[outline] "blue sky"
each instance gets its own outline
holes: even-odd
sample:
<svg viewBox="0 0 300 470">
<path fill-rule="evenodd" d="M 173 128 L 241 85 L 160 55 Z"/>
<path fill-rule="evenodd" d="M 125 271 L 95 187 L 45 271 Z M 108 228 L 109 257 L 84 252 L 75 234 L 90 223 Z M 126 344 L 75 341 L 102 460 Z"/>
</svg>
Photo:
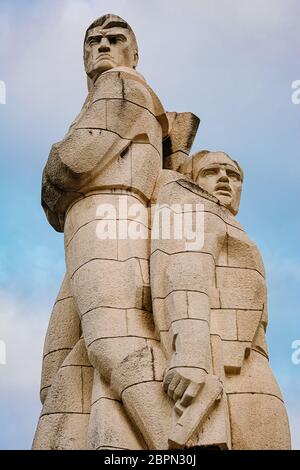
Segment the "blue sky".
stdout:
<svg viewBox="0 0 300 470">
<path fill-rule="evenodd" d="M 270 321 L 268 335 L 271 363 L 286 401 L 292 429 L 294 448 L 300 449 L 300 365 L 294 365 L 291 360 L 293 341 L 300 338 L 299 303 L 300 280 L 299 233 L 299 183 L 300 105 L 291 104 L 292 82 L 300 78 L 300 4 L 298 0 L 155 0 L 149 2 L 137 0 L 0 0 L 0 77 L 7 85 L 7 105 L 0 105 L 1 185 L 0 278 L 0 340 L 5 341 L 7 349 L 7 366 L 0 365 L 0 449 L 25 449 L 30 447 L 40 408 L 38 393 L 43 342 L 52 305 L 64 272 L 63 239 L 47 223 L 40 205 L 40 185 L 41 175 L 51 144 L 61 139 L 83 103 L 86 93 L 86 82 L 82 62 L 82 42 L 85 29 L 95 17 L 107 12 L 119 14 L 127 19 L 136 32 L 140 49 L 139 69 L 160 97 L 166 109 L 172 111 L 192 111 L 202 119 L 194 149 L 224 150 L 241 163 L 246 173 L 239 219 L 261 250 L 267 271 Z"/>
</svg>

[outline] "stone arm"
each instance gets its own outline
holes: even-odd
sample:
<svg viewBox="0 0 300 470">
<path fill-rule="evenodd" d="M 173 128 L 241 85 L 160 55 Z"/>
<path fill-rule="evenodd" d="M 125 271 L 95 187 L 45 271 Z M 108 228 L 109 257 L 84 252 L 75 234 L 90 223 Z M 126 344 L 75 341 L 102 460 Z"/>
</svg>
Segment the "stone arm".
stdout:
<svg viewBox="0 0 300 470">
<path fill-rule="evenodd" d="M 167 128 L 166 116 L 158 99 L 139 74 L 125 68 L 117 69 L 102 74 L 96 83 L 95 88 L 78 118 L 72 125 L 66 137 L 60 142 L 53 145 L 43 174 L 42 191 L 42 204 L 51 225 L 58 231 L 63 231 L 65 214 L 70 204 L 84 193 L 92 180 L 115 158 L 120 158 L 132 142 L 150 143 L 159 150 L 162 144 L 156 133 L 157 121 L 161 122 L 162 127 Z M 151 118 L 154 125 L 149 125 Z"/>
<path fill-rule="evenodd" d="M 187 238 L 183 236 L 181 240 L 167 239 L 152 240 L 151 271 L 151 276 L 154 316 L 155 322 L 161 336 L 161 340 L 169 360 L 169 364 L 165 374 L 164 387 L 169 396 L 176 401 L 181 398 L 182 406 L 188 406 L 204 384 L 207 375 L 212 373 L 212 364 L 210 340 L 210 298 L 215 288 L 215 261 L 218 257 L 226 234 L 225 224 L 213 213 L 213 209 L 209 211 L 202 210 L 209 204 L 214 207 L 213 199 L 209 202 L 201 196 L 201 189 L 192 183 L 185 181 L 186 187 L 182 187 L 179 180 L 163 185 L 158 194 L 157 204 L 169 206 L 179 201 L 183 211 L 186 203 L 193 207 L 194 224 L 198 238 L 198 247 L 190 250 Z M 204 240 L 201 244 L 201 233 L 204 229 Z M 197 192 L 193 193 L 194 188 Z"/>
<path fill-rule="evenodd" d="M 209 322 L 210 315 L 209 298 L 209 291 L 213 284 L 214 278 L 214 266 L 212 257 L 204 253 L 188 253 L 170 254 L 166 261 L 167 265 L 165 273 L 165 286 L 169 293 L 170 300 L 166 302 L 166 313 L 170 326 L 169 332 L 172 343 L 172 354 L 169 361 L 169 365 L 164 377 L 164 389 L 175 402 L 182 397 L 181 406 L 188 406 L 197 394 L 204 383 L 208 374 L 212 373 Z"/>
</svg>

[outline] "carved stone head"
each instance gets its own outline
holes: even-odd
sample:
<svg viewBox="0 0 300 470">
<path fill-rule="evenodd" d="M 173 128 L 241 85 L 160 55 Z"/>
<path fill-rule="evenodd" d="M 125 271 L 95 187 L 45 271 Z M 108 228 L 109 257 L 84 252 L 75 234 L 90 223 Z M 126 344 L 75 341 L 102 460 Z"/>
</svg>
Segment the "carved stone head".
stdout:
<svg viewBox="0 0 300 470">
<path fill-rule="evenodd" d="M 226 153 L 220 152 L 215 152 L 203 151 L 196 154 L 192 157 L 183 169 L 183 172 L 197 183 L 205 190 L 217 198 L 222 204 L 228 208 L 233 215 L 237 214 L 239 209 L 243 178 L 243 172 L 238 163 L 230 158 Z"/>
<path fill-rule="evenodd" d="M 138 48 L 136 38 L 133 31 L 127 22 L 118 16 L 110 14 L 108 14 L 99 18 L 92 23 L 87 30 L 84 42 L 84 59 L 85 69 L 88 76 L 93 82 L 104 72 L 118 66 L 123 66 L 133 68 L 137 67 L 138 59 Z"/>
</svg>

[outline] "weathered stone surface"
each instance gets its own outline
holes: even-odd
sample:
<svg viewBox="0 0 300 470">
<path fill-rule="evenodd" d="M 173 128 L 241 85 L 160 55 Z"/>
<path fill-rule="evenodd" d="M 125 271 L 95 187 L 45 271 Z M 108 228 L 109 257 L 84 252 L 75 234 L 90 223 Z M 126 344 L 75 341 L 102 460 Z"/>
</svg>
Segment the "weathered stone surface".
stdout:
<svg viewBox="0 0 300 470">
<path fill-rule="evenodd" d="M 98 259 L 94 259 L 85 264 L 75 272 L 72 281 L 72 290 L 76 298 L 77 305 L 81 316 L 92 309 L 100 307 L 125 308 L 142 308 L 143 283 L 138 262 L 135 258 L 130 258 L 129 260 L 122 262 L 112 260 Z"/>
<path fill-rule="evenodd" d="M 89 423 L 88 436 L 89 448 L 92 450 L 98 450 L 106 448 L 111 449 L 123 449 L 140 450 L 146 448 L 140 436 L 136 434 L 121 402 L 95 369 L 93 384 L 93 389 L 91 410 L 91 414 Z"/>
<path fill-rule="evenodd" d="M 164 168 L 177 171 L 187 162 L 191 148 L 199 126 L 200 121 L 198 117 L 191 113 L 167 113 L 169 121 L 170 129 L 169 136 L 163 141 Z"/>
<path fill-rule="evenodd" d="M 53 309 L 45 341 L 41 387 L 42 410 L 33 445 L 33 449 L 88 449 L 133 450 L 202 447 L 225 449 L 288 449 L 290 445 L 288 422 L 280 390 L 269 365 L 265 334 L 268 322 L 265 271 L 259 251 L 234 216 L 238 213 L 244 173 L 238 163 L 222 152 L 201 151 L 189 159 L 189 154 L 200 120 L 191 113 L 167 113 L 152 89 L 137 71 L 138 51 L 135 35 L 127 22 L 114 15 L 104 15 L 88 28 L 84 43 L 84 59 L 88 82 L 88 95 L 80 113 L 61 142 L 53 145 L 43 174 L 42 203 L 50 224 L 64 235 L 67 273 Z"/>
<path fill-rule="evenodd" d="M 229 404 L 231 412 L 232 445 L 234 450 L 290 450 L 290 435 L 288 421 L 285 407 L 282 401 L 276 397 L 262 394 L 237 394 L 229 395 Z"/>
<path fill-rule="evenodd" d="M 90 417 L 90 414 L 57 413 L 56 414 L 44 415 L 40 417 L 38 428 L 32 447 L 33 450 L 86 450 L 88 445 L 87 438 L 87 434 Z"/>
</svg>

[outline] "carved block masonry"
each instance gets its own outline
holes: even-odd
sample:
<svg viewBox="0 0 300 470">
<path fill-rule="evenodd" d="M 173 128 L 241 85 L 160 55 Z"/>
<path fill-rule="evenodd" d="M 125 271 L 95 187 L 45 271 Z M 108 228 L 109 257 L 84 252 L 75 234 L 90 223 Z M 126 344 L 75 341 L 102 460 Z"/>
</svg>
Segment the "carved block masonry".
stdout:
<svg viewBox="0 0 300 470">
<path fill-rule="evenodd" d="M 167 113 L 154 92 L 137 71 L 138 49 L 135 35 L 126 21 L 115 15 L 108 14 L 98 19 L 88 28 L 84 42 L 84 59 L 88 82 L 88 95 L 81 111 L 62 141 L 53 145 L 43 174 L 42 203 L 49 222 L 55 230 L 65 233 L 66 275 L 52 312 L 45 340 L 41 386 L 42 409 L 32 449 L 99 449 L 122 450 L 191 448 L 196 447 L 227 449 L 290 449 L 290 437 L 287 415 L 280 391 L 269 365 L 265 334 L 267 323 L 267 296 L 264 267 L 258 250 L 235 218 L 238 211 L 243 179 L 241 166 L 224 153 L 204 151 L 190 157 L 190 151 L 200 120 L 191 113 Z M 190 249 L 185 230 L 180 237 L 168 236 L 151 237 L 153 204 L 169 207 L 175 204 L 203 209 L 204 227 L 203 245 Z M 121 199 L 130 210 L 116 217 L 119 224 L 136 223 L 135 232 L 144 231 L 145 236 L 99 236 L 99 221 L 110 223 Z"/>
</svg>

